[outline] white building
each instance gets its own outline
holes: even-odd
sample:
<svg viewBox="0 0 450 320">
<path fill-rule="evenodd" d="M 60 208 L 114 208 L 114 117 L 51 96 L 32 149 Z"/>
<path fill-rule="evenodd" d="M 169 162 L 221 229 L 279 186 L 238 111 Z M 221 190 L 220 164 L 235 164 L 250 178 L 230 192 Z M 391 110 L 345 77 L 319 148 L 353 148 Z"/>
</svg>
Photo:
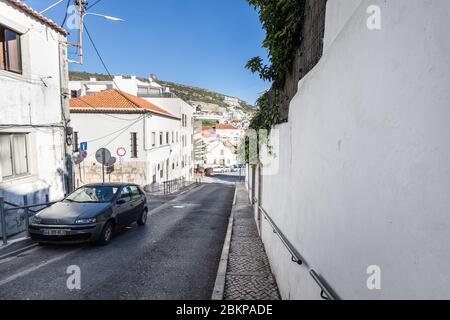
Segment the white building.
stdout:
<svg viewBox="0 0 450 320">
<path fill-rule="evenodd" d="M 57 25 L 19 1 L 13 0 L 0 0 L 0 171 L 0 196 L 5 197 L 7 201 L 18 204 L 23 204 L 23 196 L 28 196 L 28 204 L 45 202 L 47 196 L 52 200 L 59 200 L 71 189 L 69 156 L 70 152 L 66 145 L 66 128 L 69 117 L 67 101 L 68 74 L 67 67 L 66 32 Z M 23 220 L 14 215 L 8 223 L 11 232 L 19 231 L 23 226 Z"/>
<path fill-rule="evenodd" d="M 190 179 L 190 168 L 194 164 L 187 161 L 191 160 L 183 158 L 183 137 L 180 125 L 181 119 L 169 112 L 141 98 L 113 89 L 77 98 L 70 100 L 70 109 L 75 140 L 74 147 L 87 142 L 87 158 L 75 170 L 75 178 L 78 185 L 102 181 L 102 166 L 95 160 L 95 153 L 101 148 L 107 148 L 117 160 L 112 174 L 106 176 L 106 181 L 135 183 L 145 187 L 149 187 L 154 184 L 180 178 Z M 121 159 L 119 155 L 125 151 L 126 155 Z M 82 151 L 76 148 L 76 152 Z"/>
<path fill-rule="evenodd" d="M 219 165 L 226 166 L 232 166 L 238 164 L 236 151 L 234 147 L 228 143 L 220 140 L 215 140 L 217 141 L 209 142 L 207 146 L 206 163 L 207 166 Z"/>
<path fill-rule="evenodd" d="M 179 154 L 181 161 L 184 165 L 182 168 L 182 175 L 188 179 L 192 179 L 194 175 L 193 171 L 194 167 L 193 152 L 194 154 L 193 137 L 194 130 L 193 123 L 193 116 L 195 108 L 176 96 L 175 94 L 171 93 L 169 88 L 165 88 L 160 85 L 151 77 L 146 81 L 141 81 L 135 76 L 127 77 L 119 76 L 115 76 L 113 81 L 97 81 L 94 77 L 88 81 L 70 81 L 69 87 L 71 91 L 72 97 L 76 97 L 94 94 L 106 90 L 114 88 L 145 100 L 167 111 L 179 119 L 177 131 L 179 135 L 180 144 L 179 145 L 180 150 Z M 173 128 L 168 128 L 171 132 Z"/>
<path fill-rule="evenodd" d="M 348 299 L 450 299 L 450 231 L 450 78 L 450 42 L 449 31 L 450 1 L 372 0 L 328 0 L 326 4 L 324 51 L 321 60 L 298 84 L 298 92 L 290 103 L 289 122 L 276 126 L 272 132 L 271 144 L 278 144 L 271 159 L 272 166 L 264 166 L 261 179 L 254 175 L 256 183 L 252 193 L 260 207 L 264 209 L 290 243 L 302 256 L 304 264 L 300 266 L 291 261 L 292 256 L 261 212 L 255 212 L 263 240 L 281 295 L 285 299 L 320 299 L 321 289 L 310 274 L 312 269 L 338 298 Z M 373 29 L 377 11 L 381 14 L 381 30 Z"/>
<path fill-rule="evenodd" d="M 213 127 L 214 132 L 218 138 L 222 139 L 220 140 L 228 141 L 234 145 L 234 146 L 238 146 L 245 134 L 245 130 L 243 129 L 237 128 L 232 125 L 219 124 Z"/>
</svg>

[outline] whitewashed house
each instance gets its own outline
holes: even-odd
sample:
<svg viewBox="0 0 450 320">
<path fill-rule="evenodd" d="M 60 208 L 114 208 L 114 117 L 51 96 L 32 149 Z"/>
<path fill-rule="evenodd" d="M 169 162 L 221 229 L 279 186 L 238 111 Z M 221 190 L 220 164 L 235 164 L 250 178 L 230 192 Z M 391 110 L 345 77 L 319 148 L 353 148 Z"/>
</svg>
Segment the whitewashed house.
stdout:
<svg viewBox="0 0 450 320">
<path fill-rule="evenodd" d="M 230 167 L 229 166 L 237 165 L 238 161 L 236 151 L 234 147 L 230 143 L 220 140 L 216 140 L 207 144 L 206 165 L 210 166 L 218 165 Z"/>
<path fill-rule="evenodd" d="M 70 81 L 69 87 L 73 98 L 97 93 L 106 90 L 114 88 L 145 100 L 169 112 L 174 116 L 180 119 L 177 128 L 168 128 L 170 132 L 175 131 L 175 140 L 179 142 L 172 147 L 177 149 L 177 153 L 180 158 L 182 176 L 189 180 L 193 178 L 194 174 L 194 145 L 193 140 L 194 128 L 193 117 L 195 108 L 181 99 L 171 92 L 169 88 L 164 88 L 151 77 L 147 81 L 143 81 L 134 76 L 129 77 L 115 76 L 111 81 L 97 81 L 96 77 L 86 81 Z"/>
<path fill-rule="evenodd" d="M 106 175 L 105 181 L 135 183 L 148 188 L 158 183 L 181 178 L 187 179 L 183 165 L 181 132 L 179 124 L 181 119 L 169 112 L 143 99 L 115 89 L 111 89 L 86 96 L 70 99 L 70 108 L 72 123 L 74 130 L 74 145 L 76 153 L 80 152 L 79 146 L 85 142 L 87 146 L 87 158 L 78 166 L 74 169 L 76 184 L 80 185 L 103 181 L 102 167 L 95 159 L 96 152 L 102 148 L 107 148 L 117 160 L 113 173 Z M 126 153 L 121 159 L 119 156 Z"/>
<path fill-rule="evenodd" d="M 0 195 L 10 202 L 18 204 L 23 204 L 23 197 L 27 196 L 29 204 L 44 202 L 47 197 L 51 200 L 61 199 L 71 189 L 70 156 L 66 141 L 70 141 L 70 132 L 67 128 L 69 117 L 67 100 L 68 86 L 66 32 L 50 20 L 41 15 L 20 1 L 12 0 L 0 0 Z M 18 231 L 23 225 L 23 220 L 13 216 L 8 224 L 11 233 Z"/>
</svg>

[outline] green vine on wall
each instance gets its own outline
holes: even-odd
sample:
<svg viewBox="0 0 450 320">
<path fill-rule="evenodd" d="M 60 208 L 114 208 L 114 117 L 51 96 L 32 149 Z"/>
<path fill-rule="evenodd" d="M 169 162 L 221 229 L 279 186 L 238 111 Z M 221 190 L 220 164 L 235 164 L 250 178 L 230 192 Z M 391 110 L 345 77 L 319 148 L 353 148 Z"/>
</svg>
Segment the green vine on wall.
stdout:
<svg viewBox="0 0 450 320">
<path fill-rule="evenodd" d="M 275 125 L 282 121 L 279 109 L 280 93 L 285 84 L 286 76 L 291 70 L 295 58 L 296 52 L 300 45 L 301 26 L 304 0 L 248 0 L 249 4 L 258 10 L 260 20 L 266 32 L 266 36 L 262 44 L 269 52 L 270 65 L 264 65 L 262 57 L 255 57 L 249 60 L 246 66 L 250 71 L 259 75 L 261 79 L 272 82 L 272 87 L 257 100 L 258 111 L 251 122 L 250 127 L 255 130 L 264 129 L 270 130 Z"/>
</svg>

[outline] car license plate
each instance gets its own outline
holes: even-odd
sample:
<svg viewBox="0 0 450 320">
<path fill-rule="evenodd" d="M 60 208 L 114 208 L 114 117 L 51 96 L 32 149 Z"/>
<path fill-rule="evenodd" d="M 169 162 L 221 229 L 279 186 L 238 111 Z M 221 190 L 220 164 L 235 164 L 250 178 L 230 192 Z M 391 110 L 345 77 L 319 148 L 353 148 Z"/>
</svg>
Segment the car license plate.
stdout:
<svg viewBox="0 0 450 320">
<path fill-rule="evenodd" d="M 49 229 L 46 229 L 42 230 L 43 235 L 48 236 L 65 236 L 69 233 L 68 232 L 67 230 L 59 230 Z"/>
</svg>

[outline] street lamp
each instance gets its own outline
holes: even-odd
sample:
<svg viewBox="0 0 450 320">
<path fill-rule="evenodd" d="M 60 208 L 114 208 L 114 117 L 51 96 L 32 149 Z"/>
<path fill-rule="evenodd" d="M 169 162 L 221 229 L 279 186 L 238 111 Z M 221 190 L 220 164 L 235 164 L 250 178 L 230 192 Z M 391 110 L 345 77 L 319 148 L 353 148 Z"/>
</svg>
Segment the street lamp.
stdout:
<svg viewBox="0 0 450 320">
<path fill-rule="evenodd" d="M 82 8 L 80 11 L 80 22 L 79 29 L 80 31 L 79 44 L 68 44 L 70 45 L 79 47 L 79 57 L 80 57 L 79 61 L 77 61 L 69 60 L 69 62 L 82 65 L 83 63 L 83 40 L 84 22 L 84 18 L 89 15 L 92 16 L 101 17 L 109 21 L 116 22 L 125 22 L 125 20 L 123 19 L 107 15 L 100 14 L 96 13 L 85 12 Z"/>
<path fill-rule="evenodd" d="M 104 19 L 109 20 L 115 22 L 125 22 L 125 20 L 123 19 L 110 16 L 101 14 L 91 13 L 87 12 L 82 15 L 82 20 L 83 20 L 85 16 L 89 15 L 101 17 L 106 18 Z"/>
</svg>

